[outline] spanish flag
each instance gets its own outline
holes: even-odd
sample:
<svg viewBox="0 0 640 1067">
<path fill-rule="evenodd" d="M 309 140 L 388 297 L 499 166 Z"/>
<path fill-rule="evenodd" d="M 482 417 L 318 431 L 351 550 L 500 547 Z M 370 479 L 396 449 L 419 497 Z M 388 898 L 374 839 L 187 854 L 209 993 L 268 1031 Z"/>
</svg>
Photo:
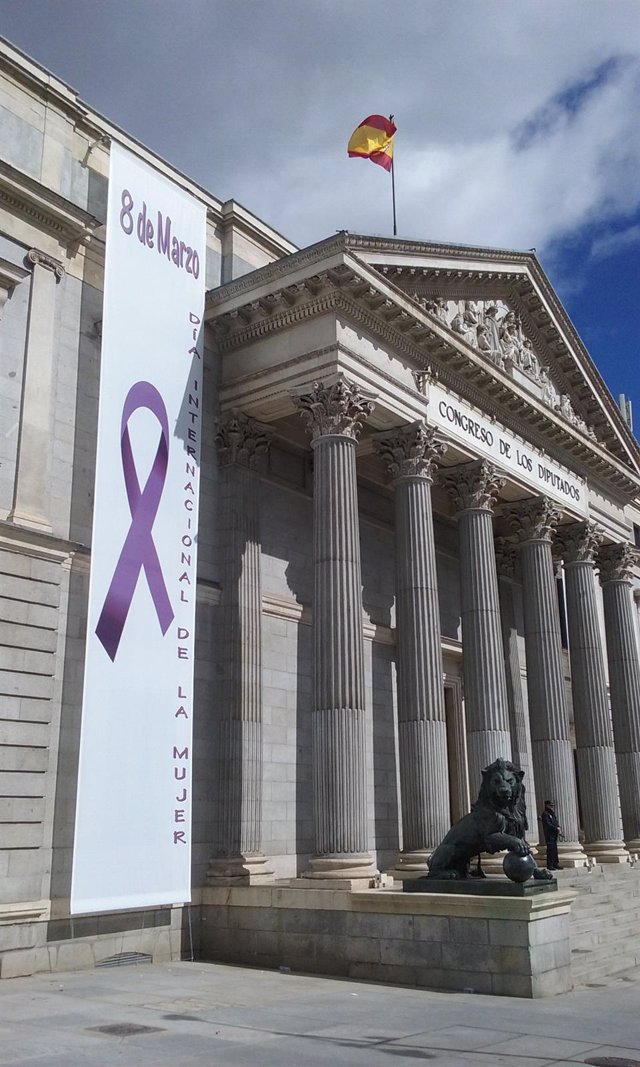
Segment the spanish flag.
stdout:
<svg viewBox="0 0 640 1067">
<path fill-rule="evenodd" d="M 391 120 L 381 115 L 371 115 L 363 120 L 353 133 L 348 144 L 348 157 L 358 157 L 367 158 L 390 172 L 393 160 L 393 139 L 397 128 Z"/>
</svg>

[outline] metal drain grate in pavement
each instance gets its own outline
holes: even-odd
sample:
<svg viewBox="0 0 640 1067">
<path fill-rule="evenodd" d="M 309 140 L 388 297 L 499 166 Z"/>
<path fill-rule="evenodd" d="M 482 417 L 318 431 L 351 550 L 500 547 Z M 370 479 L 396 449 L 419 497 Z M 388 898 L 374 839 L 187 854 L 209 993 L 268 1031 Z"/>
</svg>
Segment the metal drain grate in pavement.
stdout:
<svg viewBox="0 0 640 1067">
<path fill-rule="evenodd" d="M 121 952 L 106 958 L 96 963 L 95 968 L 110 967 L 146 963 L 152 963 L 152 955 L 150 954 L 132 951 L 134 952 Z"/>
<path fill-rule="evenodd" d="M 148 1033 L 164 1031 L 165 1028 L 129 1023 L 122 1023 L 120 1024 L 110 1024 L 85 1028 L 90 1031 L 97 1032 L 116 1037 L 124 1037 Z"/>
<path fill-rule="evenodd" d="M 597 1057 L 584 1060 L 585 1064 L 591 1067 L 640 1067 L 640 1060 L 616 1057 Z"/>
</svg>

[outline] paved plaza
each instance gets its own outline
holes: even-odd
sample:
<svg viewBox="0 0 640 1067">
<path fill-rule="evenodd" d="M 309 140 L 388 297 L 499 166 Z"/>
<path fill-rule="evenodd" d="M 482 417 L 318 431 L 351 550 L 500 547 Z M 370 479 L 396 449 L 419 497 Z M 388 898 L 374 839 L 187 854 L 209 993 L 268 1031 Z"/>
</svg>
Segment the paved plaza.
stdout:
<svg viewBox="0 0 640 1067">
<path fill-rule="evenodd" d="M 640 1063 L 640 971 L 606 984 L 539 1001 L 463 994 L 452 994 L 203 963 L 180 963 L 160 966 L 142 965 L 7 980 L 0 985 L 0 1064 L 27 1067 L 174 1067 L 240 1065 L 321 1067 L 339 1064 L 367 1067 L 432 1064 L 436 1067 L 462 1067 L 467 1064 L 521 1067 L 579 1064 L 603 1056 Z"/>
</svg>

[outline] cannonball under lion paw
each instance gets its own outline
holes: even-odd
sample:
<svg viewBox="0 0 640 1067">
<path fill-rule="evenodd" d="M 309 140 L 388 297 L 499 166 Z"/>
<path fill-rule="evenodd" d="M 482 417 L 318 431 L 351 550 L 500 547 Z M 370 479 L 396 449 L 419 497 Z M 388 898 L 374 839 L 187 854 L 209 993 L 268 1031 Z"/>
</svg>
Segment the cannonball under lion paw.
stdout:
<svg viewBox="0 0 640 1067">
<path fill-rule="evenodd" d="M 525 882 L 532 877 L 536 866 L 534 858 L 529 854 L 522 856 L 518 855 L 514 852 L 508 852 L 504 858 L 503 863 L 503 870 L 505 875 L 511 880 L 517 883 Z"/>
</svg>

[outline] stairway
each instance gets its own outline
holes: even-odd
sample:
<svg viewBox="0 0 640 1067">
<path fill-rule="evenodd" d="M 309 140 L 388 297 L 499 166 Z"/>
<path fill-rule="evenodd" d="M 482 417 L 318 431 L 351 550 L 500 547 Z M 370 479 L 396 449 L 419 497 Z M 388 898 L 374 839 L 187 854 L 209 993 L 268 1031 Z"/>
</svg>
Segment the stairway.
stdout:
<svg viewBox="0 0 640 1067">
<path fill-rule="evenodd" d="M 559 889 L 573 888 L 577 893 L 570 915 L 571 967 L 575 986 L 595 983 L 640 966 L 640 866 L 634 867 L 602 864 L 591 870 L 568 870 L 558 874 Z"/>
</svg>

